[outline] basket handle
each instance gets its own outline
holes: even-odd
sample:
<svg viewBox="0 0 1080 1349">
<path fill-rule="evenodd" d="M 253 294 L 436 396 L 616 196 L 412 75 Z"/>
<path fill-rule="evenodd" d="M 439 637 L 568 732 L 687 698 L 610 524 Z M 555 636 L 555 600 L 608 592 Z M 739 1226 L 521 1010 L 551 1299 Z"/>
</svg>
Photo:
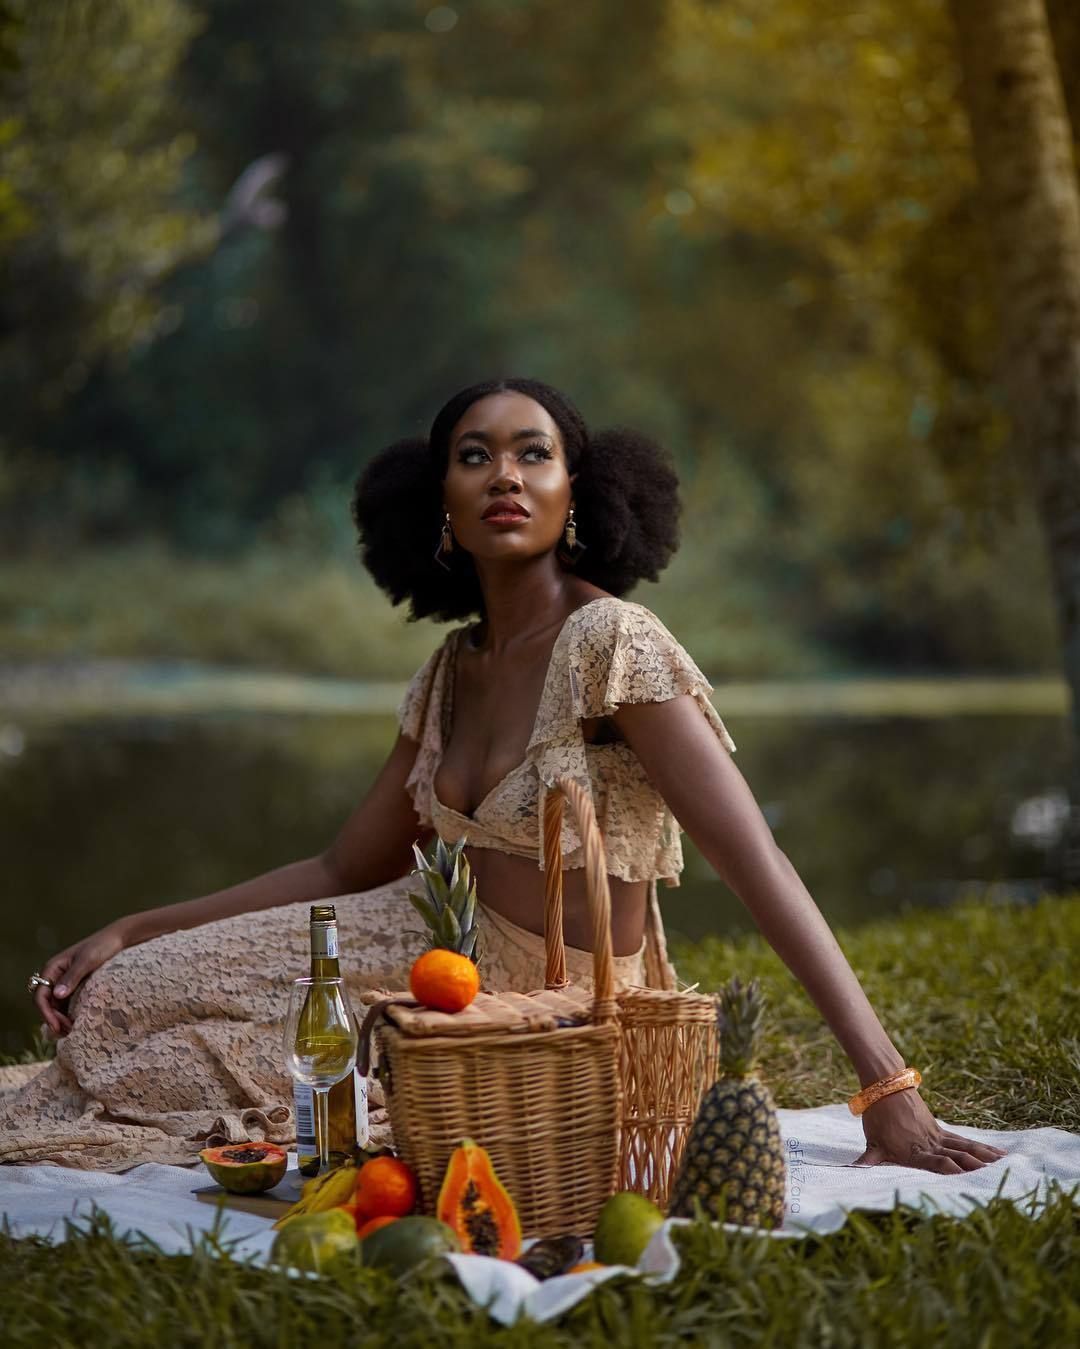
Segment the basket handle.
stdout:
<svg viewBox="0 0 1080 1349">
<path fill-rule="evenodd" d="M 594 1002 L 593 1019 L 597 1024 L 615 1020 L 616 1012 L 610 893 L 603 842 L 591 800 L 587 792 L 573 779 L 562 777 L 547 789 L 544 808 L 545 910 L 544 923 L 546 958 L 545 983 L 547 988 L 561 988 L 567 984 L 563 930 L 563 882 L 561 832 L 564 799 L 569 802 L 583 845 L 588 900 L 593 929 Z"/>
</svg>

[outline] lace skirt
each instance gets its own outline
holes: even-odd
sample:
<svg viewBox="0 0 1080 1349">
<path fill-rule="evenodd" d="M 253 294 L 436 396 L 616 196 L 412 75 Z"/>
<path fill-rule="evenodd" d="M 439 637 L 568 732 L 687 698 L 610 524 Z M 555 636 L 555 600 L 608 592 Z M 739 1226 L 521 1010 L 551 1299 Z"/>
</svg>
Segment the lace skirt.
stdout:
<svg viewBox="0 0 1080 1349">
<path fill-rule="evenodd" d="M 201 1148 L 252 1139 L 291 1144 L 295 1137 L 290 1080 L 283 1070 L 280 1040 L 291 980 L 307 970 L 309 904 L 301 902 L 165 935 L 124 951 L 92 975 L 75 997 L 73 1031 L 59 1042 L 56 1058 L 20 1087 L 0 1091 L 0 1162 L 47 1162 L 79 1168 L 119 1171 L 143 1162 L 191 1164 Z M 420 919 L 405 896 L 411 882 L 403 878 L 372 890 L 335 899 L 344 973 L 355 1005 L 367 989 L 406 989 L 410 965 L 425 946 Z M 485 909 L 483 974 L 486 987 L 529 991 L 544 986 L 543 939 Z M 591 954 L 568 948 L 567 973 L 576 984 L 591 984 Z M 620 983 L 644 983 L 643 954 L 615 959 Z M 387 1130 L 378 1082 L 370 1083 L 373 1137 Z"/>
</svg>

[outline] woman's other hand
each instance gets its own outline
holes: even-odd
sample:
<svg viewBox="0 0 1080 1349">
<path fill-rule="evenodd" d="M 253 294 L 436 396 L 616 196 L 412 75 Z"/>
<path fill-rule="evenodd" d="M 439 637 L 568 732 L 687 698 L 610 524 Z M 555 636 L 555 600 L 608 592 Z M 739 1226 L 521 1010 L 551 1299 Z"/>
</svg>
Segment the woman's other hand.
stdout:
<svg viewBox="0 0 1080 1349">
<path fill-rule="evenodd" d="M 39 972 L 46 978 L 52 981 L 53 987 L 38 986 L 33 997 L 45 1024 L 54 1037 L 66 1035 L 71 1029 L 73 1022 L 67 1008 L 70 997 L 90 974 L 122 950 L 125 944 L 120 925 L 110 924 L 87 938 L 67 948 L 49 959 Z"/>
<path fill-rule="evenodd" d="M 853 1165 L 870 1166 L 884 1163 L 897 1164 L 944 1174 L 954 1174 L 978 1169 L 1008 1154 L 1002 1149 L 946 1131 L 940 1127 L 916 1089 L 906 1089 L 883 1097 L 864 1111 L 862 1117 L 867 1148 Z"/>
</svg>

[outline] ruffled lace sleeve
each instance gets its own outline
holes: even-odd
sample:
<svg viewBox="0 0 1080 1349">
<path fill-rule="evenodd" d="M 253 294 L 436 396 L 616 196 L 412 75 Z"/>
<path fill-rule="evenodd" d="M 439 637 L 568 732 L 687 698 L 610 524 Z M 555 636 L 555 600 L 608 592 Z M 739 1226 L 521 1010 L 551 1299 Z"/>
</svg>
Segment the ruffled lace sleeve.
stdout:
<svg viewBox="0 0 1080 1349">
<path fill-rule="evenodd" d="M 736 747 L 709 698 L 713 688 L 690 656 L 654 614 L 643 606 L 612 598 L 596 600 L 572 613 L 555 644 L 536 723 L 527 753 L 539 776 L 542 813 L 544 792 L 561 776 L 571 777 L 588 790 L 593 791 L 581 721 L 608 715 L 626 703 L 662 702 L 684 694 L 692 695 L 721 743 L 731 753 Z M 605 835 L 612 872 L 623 875 L 619 853 L 633 849 L 633 838 L 658 809 L 661 817 L 646 830 L 660 833 L 662 851 L 677 841 L 678 825 L 650 786 L 646 786 L 639 769 L 636 773 L 624 772 L 611 782 L 602 806 L 607 826 Z M 564 817 L 562 844 L 565 856 L 581 845 L 567 813 Z"/>
<path fill-rule="evenodd" d="M 574 718 L 585 719 L 610 715 L 623 704 L 666 701 L 686 693 L 693 696 L 726 750 L 733 753 L 736 747 L 710 700 L 712 687 L 688 653 L 654 614 L 642 605 L 622 601 L 600 602 L 587 606 L 568 643 L 567 661 Z"/>
<path fill-rule="evenodd" d="M 399 708 L 398 719 L 401 732 L 419 745 L 417 756 L 406 780 L 406 787 L 412 797 L 417 814 L 424 825 L 430 827 L 432 823 L 430 799 L 433 779 L 442 753 L 444 729 L 444 713 L 448 679 L 452 678 L 455 645 L 458 633 L 455 629 L 410 680 Z"/>
</svg>

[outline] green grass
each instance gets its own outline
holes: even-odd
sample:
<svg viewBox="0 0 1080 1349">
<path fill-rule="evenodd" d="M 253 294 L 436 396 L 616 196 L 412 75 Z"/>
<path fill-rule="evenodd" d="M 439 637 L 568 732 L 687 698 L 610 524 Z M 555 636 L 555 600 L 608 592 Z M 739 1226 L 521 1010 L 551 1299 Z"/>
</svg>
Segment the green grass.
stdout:
<svg viewBox="0 0 1080 1349">
<path fill-rule="evenodd" d="M 695 1226 L 683 1235 L 683 1270 L 671 1286 L 656 1289 L 634 1281 L 613 1281 L 553 1325 L 501 1328 L 469 1303 L 452 1278 L 415 1279 L 398 1286 L 376 1271 L 348 1270 L 322 1281 L 297 1280 L 215 1256 L 210 1241 L 188 1256 L 166 1256 L 117 1241 L 105 1223 L 60 1247 L 0 1237 L 4 1345 L 294 1345 L 447 1346 L 894 1345 L 976 1346 L 1071 1345 L 1080 1340 L 1080 1208 L 1059 1191 L 1037 1218 L 1007 1201 L 994 1201 L 966 1218 L 922 1217 L 909 1210 L 853 1216 L 839 1233 L 800 1241 L 771 1241 Z M 1080 997 L 1074 984 L 1072 955 L 1080 948 L 1080 898 L 1045 900 L 1031 907 L 962 906 L 944 913 L 914 913 L 838 935 L 877 1009 L 905 1056 L 925 1071 L 923 1094 L 935 1112 L 960 1125 L 1080 1128 Z M 759 938 L 711 940 L 679 953 L 681 971 L 711 988 L 733 972 L 760 975 L 771 1001 L 765 1069 L 780 1104 L 806 1106 L 843 1098 L 855 1087 L 850 1070 L 804 996 Z"/>
<path fill-rule="evenodd" d="M 5 1282 L 5 1345 L 240 1346 L 394 1345 L 399 1349 L 432 1346 L 646 1346 L 705 1345 L 966 1346 L 1072 1345 L 1080 1334 L 1080 1211 L 1060 1192 L 1036 1221 L 1006 1201 L 995 1201 L 964 1221 L 922 1218 L 906 1210 L 852 1217 L 843 1230 L 826 1238 L 786 1242 L 742 1237 L 699 1225 L 680 1238 L 684 1266 L 671 1286 L 652 1288 L 633 1280 L 611 1281 L 555 1323 L 501 1328 L 469 1301 L 451 1275 L 394 1282 L 382 1272 L 350 1268 L 316 1282 L 215 1257 L 212 1241 L 203 1243 L 191 1256 L 171 1256 L 128 1248 L 110 1235 L 107 1223 L 57 1249 L 37 1240 L 12 1242 L 0 1236 L 0 1260 Z"/>
<path fill-rule="evenodd" d="M 1044 900 L 1026 907 L 971 902 L 940 911 L 915 911 L 836 934 L 887 1031 L 908 1063 L 918 1065 L 924 1076 L 921 1093 L 935 1113 L 956 1123 L 989 1128 L 1053 1126 L 1080 1132 L 1080 982 L 1074 977 L 1080 944 L 1080 897 Z M 714 989 L 734 973 L 759 976 L 768 994 L 770 1032 L 762 1067 L 780 1107 L 809 1107 L 848 1097 L 858 1085 L 845 1057 L 807 996 L 756 932 L 736 940 L 708 939 L 677 953 L 682 977 Z"/>
</svg>

